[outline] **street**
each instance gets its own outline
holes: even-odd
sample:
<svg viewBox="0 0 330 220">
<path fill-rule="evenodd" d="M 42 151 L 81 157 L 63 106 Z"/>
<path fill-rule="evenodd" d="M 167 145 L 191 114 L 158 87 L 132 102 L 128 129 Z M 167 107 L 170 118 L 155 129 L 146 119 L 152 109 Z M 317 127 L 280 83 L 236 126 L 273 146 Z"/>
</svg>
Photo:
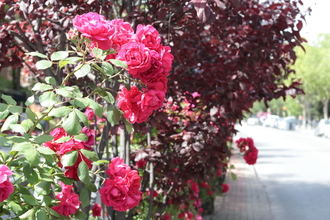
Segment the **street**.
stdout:
<svg viewBox="0 0 330 220">
<path fill-rule="evenodd" d="M 299 132 L 291 131 L 286 131 L 258 126 L 249 126 L 245 125 L 236 128 L 240 131 L 238 136 L 245 137 L 253 137 L 256 146 L 259 150 L 259 158 L 254 168 L 256 175 L 260 182 L 269 202 L 271 214 L 274 220 L 326 220 L 330 219 L 330 139 L 321 138 Z M 261 205 L 260 209 L 264 208 Z"/>
</svg>

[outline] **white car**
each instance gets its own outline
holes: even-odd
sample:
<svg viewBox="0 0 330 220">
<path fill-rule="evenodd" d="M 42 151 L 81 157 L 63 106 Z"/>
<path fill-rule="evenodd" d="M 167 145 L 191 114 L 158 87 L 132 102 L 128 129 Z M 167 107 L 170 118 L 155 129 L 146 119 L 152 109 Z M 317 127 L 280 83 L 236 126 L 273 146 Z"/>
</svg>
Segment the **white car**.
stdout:
<svg viewBox="0 0 330 220">
<path fill-rule="evenodd" d="M 263 125 L 267 127 L 277 128 L 278 124 L 278 122 L 280 119 L 280 117 L 276 115 L 268 115 L 270 116 L 266 116 L 268 117 L 264 120 Z"/>
</svg>

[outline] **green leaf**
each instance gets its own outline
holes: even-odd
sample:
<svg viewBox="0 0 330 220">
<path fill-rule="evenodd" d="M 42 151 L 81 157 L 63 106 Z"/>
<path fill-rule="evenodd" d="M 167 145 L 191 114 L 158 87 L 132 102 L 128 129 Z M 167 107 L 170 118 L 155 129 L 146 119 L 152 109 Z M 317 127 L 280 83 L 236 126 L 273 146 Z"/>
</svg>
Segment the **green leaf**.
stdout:
<svg viewBox="0 0 330 220">
<path fill-rule="evenodd" d="M 41 209 L 40 209 L 36 212 L 35 217 L 36 215 L 36 220 L 50 220 L 50 219 L 45 210 Z"/>
<path fill-rule="evenodd" d="M 15 214 L 19 214 L 18 213 L 22 212 L 23 208 L 22 210 L 21 206 L 13 201 L 10 201 L 8 204 L 9 209 L 15 213 Z"/>
<path fill-rule="evenodd" d="M 46 134 L 35 137 L 33 141 L 37 143 L 38 144 L 42 144 L 49 141 L 53 140 L 53 136 L 49 135 L 44 135 Z"/>
<path fill-rule="evenodd" d="M 10 105 L 9 104 L 8 109 L 9 112 L 14 114 L 15 113 L 22 113 L 23 112 L 23 108 L 20 106 L 16 106 Z"/>
<path fill-rule="evenodd" d="M 55 141 L 57 143 L 63 143 L 68 141 L 72 138 L 69 136 L 66 136 L 62 137 Z"/>
<path fill-rule="evenodd" d="M 86 115 L 77 109 L 74 109 L 74 111 L 78 117 L 81 122 L 86 125 L 88 125 L 88 120 Z"/>
<path fill-rule="evenodd" d="M 87 216 L 84 212 L 80 211 L 78 211 L 75 215 L 75 219 L 80 219 L 78 220 L 85 219 L 87 218 Z"/>
<path fill-rule="evenodd" d="M 110 162 L 107 160 L 99 160 L 92 163 L 95 165 L 107 164 Z"/>
<path fill-rule="evenodd" d="M 46 155 L 53 155 L 56 153 L 54 151 L 47 147 L 38 147 L 37 150 L 39 153 Z"/>
<path fill-rule="evenodd" d="M 108 108 L 110 109 L 109 111 L 105 113 L 107 119 L 111 124 L 113 126 L 117 125 L 119 122 L 121 118 L 121 112 L 116 108 L 112 106 Z"/>
<path fill-rule="evenodd" d="M 51 215 L 56 217 L 59 218 L 64 217 L 60 215 L 55 211 L 53 209 L 46 206 L 45 208 L 47 209 L 47 212 L 51 214 Z"/>
<path fill-rule="evenodd" d="M 10 115 L 6 120 L 3 125 L 1 129 L 1 132 L 6 131 L 6 130 L 10 129 L 10 125 L 15 124 L 17 123 L 19 118 L 18 115 L 14 114 L 16 115 Z"/>
<path fill-rule="evenodd" d="M 94 47 L 92 51 L 93 56 L 96 58 L 101 59 L 103 55 L 103 50 L 96 47 Z"/>
<path fill-rule="evenodd" d="M 125 127 L 127 132 L 130 133 L 134 132 L 134 130 L 133 125 L 126 120 L 123 122 L 125 123 Z"/>
<path fill-rule="evenodd" d="M 91 72 L 91 66 L 88 64 L 85 64 L 77 66 L 76 70 L 78 70 L 73 74 L 75 75 L 77 79 L 84 77 Z"/>
<path fill-rule="evenodd" d="M 26 131 L 24 127 L 22 125 L 18 124 L 12 124 L 8 127 L 10 127 L 10 131 L 11 129 L 12 131 L 17 133 L 24 134 Z"/>
<path fill-rule="evenodd" d="M 58 102 L 58 98 L 54 92 L 47 92 L 43 93 L 39 98 L 39 101 L 42 106 L 44 107 L 48 107 L 53 105 L 57 103 Z"/>
<path fill-rule="evenodd" d="M 76 151 L 72 151 L 66 154 L 61 157 L 61 162 L 64 168 L 65 167 L 74 165 L 78 157 L 78 152 Z"/>
<path fill-rule="evenodd" d="M 26 111 L 27 116 L 30 120 L 35 121 L 37 120 L 37 115 L 29 108 L 27 108 Z"/>
<path fill-rule="evenodd" d="M 35 102 L 35 98 L 33 94 L 32 96 L 28 97 L 26 102 L 25 103 L 26 106 L 30 106 L 31 105 Z"/>
<path fill-rule="evenodd" d="M 115 70 L 112 65 L 108 62 L 102 62 L 102 66 L 101 66 L 104 72 L 108 75 L 113 75 L 115 72 Z"/>
<path fill-rule="evenodd" d="M 234 180 L 237 180 L 237 175 L 235 173 L 232 172 L 230 173 L 232 180 L 236 181 Z"/>
<path fill-rule="evenodd" d="M 26 53 L 26 55 L 35 56 L 41 58 L 46 58 L 47 60 L 47 56 L 41 53 L 37 52 L 30 52 Z"/>
<path fill-rule="evenodd" d="M 127 69 L 128 67 L 126 63 L 126 62 L 119 60 L 113 59 L 109 59 L 109 60 L 114 66 L 124 68 L 122 69 Z"/>
<path fill-rule="evenodd" d="M 36 199 L 31 195 L 22 194 L 24 195 L 21 196 L 24 201 L 28 204 L 34 206 L 38 205 L 38 203 Z"/>
<path fill-rule="evenodd" d="M 10 111 L 6 110 L 2 112 L 0 112 L 0 120 L 4 120 L 9 114 L 9 112 Z"/>
<path fill-rule="evenodd" d="M 31 119 L 27 119 L 25 120 L 21 123 L 22 128 L 23 127 L 25 131 L 26 132 L 27 132 L 32 128 L 34 124 L 32 120 Z"/>
<path fill-rule="evenodd" d="M 61 87 L 55 90 L 57 94 L 67 98 L 79 98 L 83 96 L 83 95 L 77 86 L 63 86 L 65 87 Z"/>
<path fill-rule="evenodd" d="M 83 141 L 87 141 L 88 139 L 87 135 L 83 133 L 80 134 L 75 136 L 74 137 L 75 140 Z"/>
<path fill-rule="evenodd" d="M 78 174 L 79 180 L 81 180 L 85 185 L 89 185 L 90 183 L 89 170 L 87 164 L 83 161 L 82 160 L 79 164 L 78 169 Z"/>
<path fill-rule="evenodd" d="M 83 59 L 80 57 L 69 57 L 66 59 L 64 59 L 70 63 L 68 64 L 75 64 L 79 61 Z"/>
<path fill-rule="evenodd" d="M 65 106 L 61 106 L 63 107 L 56 108 L 51 110 L 49 114 L 49 116 L 56 117 L 63 117 L 67 116 L 71 111 L 72 113 L 72 108 Z"/>
<path fill-rule="evenodd" d="M 83 149 L 82 148 L 81 153 L 89 159 L 93 161 L 95 161 L 99 160 L 99 159 L 96 152 Z"/>
<path fill-rule="evenodd" d="M 76 98 L 75 100 L 71 102 L 71 104 L 80 108 L 85 108 L 89 106 L 89 107 L 93 109 L 95 113 L 98 117 L 102 117 L 103 111 L 103 110 L 102 106 L 93 100 L 89 98 Z"/>
<path fill-rule="evenodd" d="M 10 96 L 9 96 L 2 94 L 1 98 L 8 104 L 11 105 L 17 105 L 17 102 Z"/>
<path fill-rule="evenodd" d="M 48 195 L 50 192 L 52 188 L 51 189 L 51 184 L 50 182 L 42 181 L 40 182 L 36 185 L 35 186 L 35 192 L 39 195 Z"/>
<path fill-rule="evenodd" d="M 25 157 L 28 161 L 32 167 L 35 167 L 39 165 L 40 159 L 40 155 L 38 151 L 37 151 L 35 147 L 32 148 L 32 149 L 28 151 L 24 150 L 23 153 Z"/>
<path fill-rule="evenodd" d="M 26 165 L 23 169 L 24 177 L 27 179 L 29 183 L 34 185 L 34 184 L 38 183 L 39 180 L 38 175 L 29 165 Z"/>
<path fill-rule="evenodd" d="M 41 60 L 36 63 L 36 67 L 38 70 L 42 70 L 50 68 L 52 66 L 52 62 L 48 60 Z"/>
<path fill-rule="evenodd" d="M 51 54 L 51 60 L 54 61 L 63 60 L 69 56 L 69 53 L 66 51 L 57 51 Z"/>
<path fill-rule="evenodd" d="M 72 135 L 77 134 L 81 131 L 81 127 L 78 116 L 77 115 L 73 110 L 69 115 L 64 121 L 62 125 L 65 130 L 67 133 Z"/>
<path fill-rule="evenodd" d="M 53 86 L 56 86 L 57 84 L 56 79 L 53 77 L 47 76 L 46 78 L 45 76 L 45 81 L 48 85 L 49 84 Z"/>
<path fill-rule="evenodd" d="M 37 83 L 33 86 L 32 91 L 38 91 L 42 92 L 48 90 L 52 90 L 53 88 L 52 86 L 44 83 Z"/>
<path fill-rule="evenodd" d="M 31 220 L 29 219 L 34 220 L 34 214 L 36 210 L 34 209 L 29 209 L 29 210 L 20 216 L 19 215 L 19 219 L 26 220 L 26 219 Z"/>
<path fill-rule="evenodd" d="M 81 206 L 83 208 L 87 207 L 89 205 L 90 201 L 90 192 L 87 188 L 83 187 L 80 192 L 79 194 L 81 203 L 82 203 Z"/>
</svg>

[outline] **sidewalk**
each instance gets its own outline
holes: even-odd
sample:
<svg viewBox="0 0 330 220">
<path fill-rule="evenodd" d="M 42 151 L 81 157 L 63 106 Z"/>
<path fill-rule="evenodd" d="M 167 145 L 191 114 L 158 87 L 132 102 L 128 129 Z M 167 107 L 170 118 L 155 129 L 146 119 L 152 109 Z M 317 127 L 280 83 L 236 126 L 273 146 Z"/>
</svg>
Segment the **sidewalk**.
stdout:
<svg viewBox="0 0 330 220">
<path fill-rule="evenodd" d="M 265 187 L 260 181 L 254 167 L 246 164 L 243 159 L 238 153 L 239 152 L 234 152 L 234 155 L 232 156 L 231 163 L 235 165 L 235 169 L 234 171 L 238 178 L 234 182 L 228 175 L 226 183 L 230 184 L 230 191 L 226 195 L 216 198 L 215 203 L 215 214 L 205 219 L 210 220 L 273 220 L 273 216 L 271 210 L 270 201 L 266 192 Z"/>
</svg>

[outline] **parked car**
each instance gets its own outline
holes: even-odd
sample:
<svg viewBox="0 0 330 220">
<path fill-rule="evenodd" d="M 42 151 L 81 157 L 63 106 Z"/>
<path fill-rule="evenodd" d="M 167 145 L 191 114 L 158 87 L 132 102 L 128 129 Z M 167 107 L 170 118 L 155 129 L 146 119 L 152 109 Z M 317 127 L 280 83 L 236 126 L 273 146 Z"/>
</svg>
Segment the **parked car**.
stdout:
<svg viewBox="0 0 330 220">
<path fill-rule="evenodd" d="M 330 130 L 329 132 L 330 124 L 330 119 L 321 119 L 318 124 L 314 132 L 315 135 L 318 136 L 330 136 Z"/>
<path fill-rule="evenodd" d="M 255 117 L 251 117 L 247 119 L 247 124 L 250 125 L 260 125 L 261 124 L 259 118 Z"/>
<path fill-rule="evenodd" d="M 267 127 L 277 128 L 278 124 L 278 122 L 280 119 L 280 117 L 276 115 L 268 115 L 266 119 L 264 120 L 263 125 Z"/>
<path fill-rule="evenodd" d="M 284 130 L 294 130 L 296 125 L 297 125 L 297 119 L 295 117 L 291 116 L 283 118 L 281 118 L 278 122 L 278 128 Z"/>
</svg>

